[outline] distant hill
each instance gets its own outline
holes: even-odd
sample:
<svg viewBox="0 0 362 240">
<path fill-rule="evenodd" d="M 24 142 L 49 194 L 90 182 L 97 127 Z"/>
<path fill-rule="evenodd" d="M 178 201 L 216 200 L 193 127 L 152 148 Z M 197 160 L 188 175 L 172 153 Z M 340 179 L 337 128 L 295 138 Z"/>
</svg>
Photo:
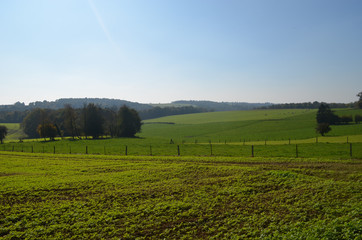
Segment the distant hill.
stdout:
<svg viewBox="0 0 362 240">
<path fill-rule="evenodd" d="M 172 102 L 172 104 L 179 105 L 188 105 L 208 110 L 209 111 L 230 111 L 245 110 L 249 110 L 262 107 L 267 107 L 273 105 L 272 103 L 257 103 L 237 102 L 223 102 L 203 101 L 193 101 L 195 100 L 187 101 L 182 100 L 180 101 L 176 101 Z"/>
<path fill-rule="evenodd" d="M 73 108 L 77 109 L 81 108 L 86 104 L 92 103 L 104 108 L 112 108 L 117 109 L 122 106 L 125 105 L 138 111 L 142 119 L 150 119 L 165 116 L 202 112 L 225 111 L 248 110 L 263 107 L 271 106 L 271 103 L 257 103 L 235 102 L 224 102 L 202 101 L 177 101 L 165 104 L 144 104 L 117 99 L 99 98 L 62 98 L 54 101 L 40 101 L 32 102 L 27 105 L 20 102 L 10 105 L 0 105 L 0 122 L 5 123 L 18 123 L 22 122 L 24 118 L 32 109 L 39 108 L 56 110 L 61 109 L 67 104 L 71 105 Z"/>
<path fill-rule="evenodd" d="M 278 104 L 274 104 L 267 106 L 263 106 L 259 108 L 262 109 L 318 109 L 321 104 L 321 102 L 315 101 L 312 103 L 313 102 L 295 103 L 290 103 Z M 356 106 L 356 103 L 328 103 L 328 105 L 332 108 L 352 108 Z"/>
<path fill-rule="evenodd" d="M 30 110 L 36 108 L 56 109 L 60 109 L 64 107 L 64 105 L 68 104 L 75 108 L 82 108 L 86 104 L 92 103 L 97 105 L 103 108 L 111 108 L 115 107 L 118 108 L 124 105 L 126 105 L 131 108 L 135 109 L 138 111 L 140 111 L 153 108 L 152 106 L 147 104 L 143 104 L 139 103 L 116 99 L 100 98 L 63 98 L 53 101 L 38 101 L 29 103 L 29 105 L 26 105 L 23 103 L 18 102 L 12 105 L 0 105 L 0 111 L 23 111 Z"/>
<path fill-rule="evenodd" d="M 103 98 L 62 98 L 54 101 L 38 101 L 29 103 L 29 105 L 25 105 L 24 103 L 18 102 L 12 105 L 0 105 L 0 111 L 23 111 L 30 110 L 36 108 L 59 109 L 63 108 L 65 104 L 70 104 L 74 108 L 82 108 L 86 104 L 93 103 L 103 108 L 108 108 L 119 107 L 125 105 L 138 111 L 143 111 L 151 109 L 155 107 L 167 108 L 168 107 L 174 108 L 179 107 L 186 107 L 190 106 L 203 109 L 205 111 L 223 111 L 244 110 L 248 110 L 256 108 L 271 106 L 271 103 L 257 103 L 235 102 L 224 102 L 202 101 L 196 101 L 192 100 L 188 101 L 180 100 L 182 101 L 175 101 L 168 104 L 143 104 L 124 100 Z"/>
</svg>

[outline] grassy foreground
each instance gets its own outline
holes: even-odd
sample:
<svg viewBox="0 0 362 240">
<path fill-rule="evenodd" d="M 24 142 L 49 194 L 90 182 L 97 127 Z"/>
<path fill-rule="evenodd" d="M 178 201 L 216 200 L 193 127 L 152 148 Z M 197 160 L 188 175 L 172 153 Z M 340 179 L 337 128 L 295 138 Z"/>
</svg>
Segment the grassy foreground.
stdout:
<svg viewBox="0 0 362 240">
<path fill-rule="evenodd" d="M 362 232 L 361 213 L 362 201 L 362 168 L 361 160 L 340 160 L 318 159 L 214 157 L 166 157 L 138 156 L 130 157 L 93 155 L 39 154 L 0 152 L 0 239 L 70 239 L 226 239 L 251 239 L 255 238 L 274 239 L 360 239 Z"/>
</svg>

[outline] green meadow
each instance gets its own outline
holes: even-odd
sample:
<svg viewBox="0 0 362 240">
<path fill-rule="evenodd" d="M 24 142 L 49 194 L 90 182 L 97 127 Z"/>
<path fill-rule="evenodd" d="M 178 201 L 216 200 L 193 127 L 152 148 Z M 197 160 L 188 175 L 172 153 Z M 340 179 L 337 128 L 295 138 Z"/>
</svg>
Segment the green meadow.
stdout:
<svg viewBox="0 0 362 240">
<path fill-rule="evenodd" d="M 5 139 L 6 140 L 18 140 L 23 138 L 26 137 L 26 136 L 21 129 L 19 123 L 0 123 L 0 125 L 7 127 L 8 131 L 8 133 Z"/>
<path fill-rule="evenodd" d="M 42 153 L 124 155 L 145 156 L 149 155 L 172 156 L 178 155 L 185 156 L 255 156 L 278 157 L 315 157 L 322 156 L 338 158 L 347 158 L 351 157 L 362 158 L 361 148 L 362 138 L 362 124 L 353 124 L 332 126 L 332 131 L 323 137 L 317 135 L 315 131 L 315 120 L 316 110 L 292 109 L 285 110 L 259 110 L 201 113 L 172 116 L 144 121 L 142 131 L 137 138 L 121 138 L 115 139 L 105 138 L 96 140 L 88 139 L 75 140 L 67 139 L 52 141 L 44 141 L 44 139 L 28 140 L 21 142 L 10 135 L 7 139 L 6 144 L 0 145 L 0 150 L 7 151 Z M 348 109 L 337 109 L 336 113 L 340 115 L 349 115 L 362 114 L 361 110 Z M 16 125 L 12 125 L 14 133 L 21 134 L 21 130 L 16 129 Z M 251 148 L 252 144 L 254 146 L 253 153 Z"/>
<path fill-rule="evenodd" d="M 315 138 L 317 135 L 315 131 L 316 123 L 316 110 L 292 109 L 285 110 L 257 110 L 243 111 L 219 112 L 192 114 L 177 116 L 172 116 L 144 121 L 143 129 L 140 136 L 144 137 L 163 138 L 172 138 L 179 141 L 192 142 L 197 141 L 206 142 L 210 141 L 215 142 L 230 142 L 251 141 L 263 141 L 267 140 L 272 141 L 294 139 L 294 140 Z M 325 136 L 329 137 L 357 135 L 362 135 L 362 124 L 353 124 L 345 125 L 332 126 L 332 131 Z M 337 109 L 336 113 L 340 115 L 349 115 L 362 114 L 361 110 L 342 110 Z"/>
</svg>

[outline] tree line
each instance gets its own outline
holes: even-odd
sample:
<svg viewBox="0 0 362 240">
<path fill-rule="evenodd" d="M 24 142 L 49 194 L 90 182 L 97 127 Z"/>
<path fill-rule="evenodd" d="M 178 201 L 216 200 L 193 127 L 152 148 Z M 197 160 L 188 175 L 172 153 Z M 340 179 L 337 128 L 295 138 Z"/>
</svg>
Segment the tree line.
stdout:
<svg viewBox="0 0 362 240">
<path fill-rule="evenodd" d="M 21 124 L 21 126 L 25 134 L 30 138 L 36 138 L 40 137 L 53 139 L 58 136 L 68 136 L 74 139 L 84 137 L 86 138 L 91 137 L 95 139 L 105 135 L 112 137 L 134 137 L 136 133 L 141 132 L 141 120 L 137 111 L 124 105 L 118 109 L 114 108 L 102 108 L 92 103 L 84 104 L 83 108 L 74 108 L 68 104 L 64 106 L 64 108 L 56 110 L 37 108 L 28 113 Z"/>
<path fill-rule="evenodd" d="M 264 107 L 259 108 L 261 109 L 318 109 L 319 107 L 322 103 L 317 101 L 313 101 L 315 102 L 294 103 L 274 104 L 270 106 Z M 332 108 L 352 108 L 356 106 L 356 104 L 354 103 L 329 103 L 328 105 Z"/>
<path fill-rule="evenodd" d="M 143 120 L 161 117 L 165 116 L 185 114 L 196 113 L 207 112 L 207 109 L 191 106 L 183 106 L 179 107 L 171 106 L 166 107 L 153 107 L 141 110 L 137 110 L 138 113 L 141 119 Z M 0 123 L 21 123 L 24 119 L 32 110 L 37 109 L 46 109 L 56 111 L 60 109 L 44 108 L 35 108 L 31 110 L 1 110 L 0 108 Z M 114 109 L 118 107 L 115 105 L 111 107 L 100 107 L 106 109 Z M 65 105 L 70 106 L 76 109 L 77 108 L 70 104 L 64 104 L 63 109 Z M 101 106 L 96 104 L 94 105 Z"/>
<path fill-rule="evenodd" d="M 259 109 L 319 109 L 320 105 L 326 103 L 315 101 L 314 102 L 294 103 L 274 104 L 270 106 L 264 106 Z M 357 108 L 362 109 L 362 92 L 357 93 L 358 101 L 353 102 L 349 103 L 330 103 L 327 105 L 331 108 Z"/>
</svg>

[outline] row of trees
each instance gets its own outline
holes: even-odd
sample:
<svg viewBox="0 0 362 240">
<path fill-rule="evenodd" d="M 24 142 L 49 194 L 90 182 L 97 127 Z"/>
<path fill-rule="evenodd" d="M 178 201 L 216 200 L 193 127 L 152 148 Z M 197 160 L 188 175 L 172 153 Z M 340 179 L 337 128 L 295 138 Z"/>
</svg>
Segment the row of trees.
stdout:
<svg viewBox="0 0 362 240">
<path fill-rule="evenodd" d="M 260 109 L 318 109 L 323 103 L 317 102 L 319 101 L 314 101 L 314 102 L 294 103 L 272 104 L 274 105 L 261 107 Z M 358 101 L 349 103 L 329 103 L 330 108 L 358 108 L 362 109 L 362 92 L 358 92 L 357 96 L 359 99 Z"/>
<path fill-rule="evenodd" d="M 75 109 L 68 105 L 67 105 L 62 109 L 57 110 L 43 109 L 38 108 L 31 111 L 23 120 L 22 125 L 24 132 L 30 138 L 34 138 L 41 137 L 53 139 L 57 136 L 70 136 L 74 139 L 82 136 L 96 138 L 104 135 L 108 135 L 112 137 L 134 137 L 136 133 L 141 132 L 141 119 L 136 111 L 124 105 L 118 109 L 101 108 L 91 103 L 80 109 Z"/>
<path fill-rule="evenodd" d="M 188 114 L 193 113 L 207 112 L 207 110 L 202 108 L 191 106 L 178 106 L 154 107 L 150 106 L 149 108 L 137 111 L 139 115 L 142 120 L 155 118 L 172 115 Z M 21 111 L 15 110 L 11 110 L 12 108 L 1 109 L 0 105 L 0 123 L 21 123 L 31 110 L 29 110 L 30 108 L 23 108 L 26 109 Z M 65 104 L 62 108 L 54 109 L 56 108 L 45 108 L 47 109 L 51 109 L 56 110 L 64 108 Z M 68 104 L 74 108 L 78 108 L 73 105 Z M 95 105 L 100 106 L 99 104 L 94 103 Z M 118 107 L 114 107 L 110 109 L 114 109 Z M 57 105 L 49 105 L 52 106 L 59 106 Z M 19 105 L 15 104 L 14 106 Z M 102 107 L 105 108 L 107 107 Z"/>
</svg>

